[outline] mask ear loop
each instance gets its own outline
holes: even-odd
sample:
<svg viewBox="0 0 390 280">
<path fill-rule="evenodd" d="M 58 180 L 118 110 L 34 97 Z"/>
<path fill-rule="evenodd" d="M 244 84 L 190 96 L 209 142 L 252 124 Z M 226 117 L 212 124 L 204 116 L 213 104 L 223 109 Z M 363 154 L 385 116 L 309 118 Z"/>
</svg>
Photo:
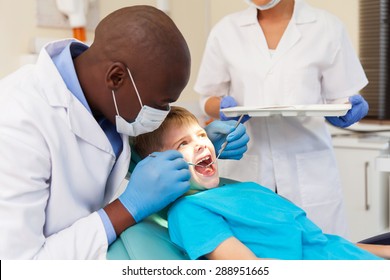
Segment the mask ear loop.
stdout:
<svg viewBox="0 0 390 280">
<path fill-rule="evenodd" d="M 114 102 L 114 104 L 116 111 L 117 115 L 120 116 L 119 113 L 116 101 L 114 90 L 112 90 L 112 94 Z"/>
<path fill-rule="evenodd" d="M 127 70 L 130 78 L 132 82 L 134 88 L 136 92 L 139 102 L 141 106 L 141 108 L 143 107 L 143 103 L 142 102 L 137 88 L 131 73 L 129 68 L 127 66 Z"/>
</svg>

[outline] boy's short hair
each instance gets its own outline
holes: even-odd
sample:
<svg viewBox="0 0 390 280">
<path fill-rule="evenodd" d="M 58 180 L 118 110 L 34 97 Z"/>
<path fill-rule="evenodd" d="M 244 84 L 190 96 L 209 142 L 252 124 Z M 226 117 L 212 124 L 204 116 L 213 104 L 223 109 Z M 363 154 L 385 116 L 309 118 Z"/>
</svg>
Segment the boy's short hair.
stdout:
<svg viewBox="0 0 390 280">
<path fill-rule="evenodd" d="M 132 139 L 132 144 L 134 149 L 138 154 L 141 158 L 145 158 L 150 154 L 157 151 L 162 151 L 163 147 L 163 140 L 165 136 L 166 131 L 173 126 L 177 127 L 181 127 L 183 125 L 193 124 L 194 123 L 199 124 L 198 119 L 190 112 L 186 109 L 181 107 L 175 106 L 171 106 L 171 109 L 166 118 L 163 122 L 159 128 L 152 132 L 140 135 Z"/>
</svg>

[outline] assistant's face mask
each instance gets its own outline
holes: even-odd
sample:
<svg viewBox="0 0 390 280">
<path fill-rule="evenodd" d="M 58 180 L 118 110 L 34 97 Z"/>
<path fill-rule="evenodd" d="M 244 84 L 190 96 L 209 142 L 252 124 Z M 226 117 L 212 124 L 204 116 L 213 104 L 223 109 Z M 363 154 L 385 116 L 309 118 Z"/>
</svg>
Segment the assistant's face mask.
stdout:
<svg viewBox="0 0 390 280">
<path fill-rule="evenodd" d="M 114 91 L 112 90 L 113 99 L 117 115 L 116 116 L 116 128 L 117 132 L 133 137 L 156 130 L 159 127 L 166 117 L 170 110 L 170 108 L 167 110 L 162 110 L 153 108 L 142 104 L 141 99 L 133 78 L 129 69 L 127 68 L 128 73 L 133 85 L 139 101 L 141 109 L 133 123 L 128 122 L 120 116 L 117 105 Z"/>
<path fill-rule="evenodd" d="M 267 10 L 272 8 L 276 6 L 281 0 L 272 0 L 268 3 L 264 5 L 258 5 L 254 4 L 252 0 L 245 0 L 248 4 L 255 7 L 260 10 Z"/>
</svg>

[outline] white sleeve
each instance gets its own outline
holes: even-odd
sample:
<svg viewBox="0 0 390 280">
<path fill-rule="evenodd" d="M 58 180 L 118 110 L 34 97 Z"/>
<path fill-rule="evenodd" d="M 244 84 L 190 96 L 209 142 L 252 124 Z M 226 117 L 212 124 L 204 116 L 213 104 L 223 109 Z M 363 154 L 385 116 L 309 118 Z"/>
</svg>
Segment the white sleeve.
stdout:
<svg viewBox="0 0 390 280">
<path fill-rule="evenodd" d="M 322 89 L 325 97 L 328 103 L 332 103 L 331 100 L 335 100 L 357 94 L 363 88 L 368 84 L 368 81 L 362 66 L 356 53 L 351 43 L 347 33 L 343 25 L 342 24 L 339 34 L 338 42 L 340 42 L 331 64 L 323 73 Z"/>
</svg>

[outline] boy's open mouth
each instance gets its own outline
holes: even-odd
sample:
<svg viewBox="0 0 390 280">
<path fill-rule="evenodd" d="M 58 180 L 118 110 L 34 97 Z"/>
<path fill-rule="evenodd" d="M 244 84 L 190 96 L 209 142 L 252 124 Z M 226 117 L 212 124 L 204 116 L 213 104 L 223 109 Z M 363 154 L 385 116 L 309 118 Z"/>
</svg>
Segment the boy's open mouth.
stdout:
<svg viewBox="0 0 390 280">
<path fill-rule="evenodd" d="M 210 176 L 214 174 L 215 172 L 213 165 L 211 165 L 207 167 L 206 166 L 212 162 L 212 160 L 211 156 L 207 156 L 203 158 L 202 158 L 196 162 L 197 166 L 194 167 L 195 171 L 200 174 L 204 176 Z"/>
</svg>

